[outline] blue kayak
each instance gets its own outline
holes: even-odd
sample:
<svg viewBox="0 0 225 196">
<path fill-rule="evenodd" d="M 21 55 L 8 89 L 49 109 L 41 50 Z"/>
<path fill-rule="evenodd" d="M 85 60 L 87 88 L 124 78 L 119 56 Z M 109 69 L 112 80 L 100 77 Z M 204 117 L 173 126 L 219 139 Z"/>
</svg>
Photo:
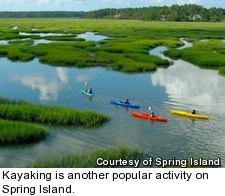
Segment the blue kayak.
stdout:
<svg viewBox="0 0 225 196">
<path fill-rule="evenodd" d="M 126 103 L 123 101 L 118 101 L 110 100 L 110 103 L 113 104 L 114 104 L 126 107 L 138 108 L 141 107 L 137 104 L 131 103 Z"/>
<path fill-rule="evenodd" d="M 88 92 L 84 90 L 86 89 L 81 89 L 81 92 L 86 95 L 89 96 L 94 96 L 94 94 L 92 92 L 91 94 Z"/>
</svg>

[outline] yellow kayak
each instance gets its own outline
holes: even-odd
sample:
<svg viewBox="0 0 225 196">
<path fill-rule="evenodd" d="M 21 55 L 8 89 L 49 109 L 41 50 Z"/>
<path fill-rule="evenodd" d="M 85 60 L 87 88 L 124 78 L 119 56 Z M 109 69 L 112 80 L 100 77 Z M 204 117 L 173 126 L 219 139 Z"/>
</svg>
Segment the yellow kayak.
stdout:
<svg viewBox="0 0 225 196">
<path fill-rule="evenodd" d="M 171 110 L 171 112 L 172 114 L 179 115 L 192 118 L 205 119 L 207 119 L 208 121 L 209 117 L 210 116 L 199 114 L 193 114 L 190 112 L 178 110 Z"/>
</svg>

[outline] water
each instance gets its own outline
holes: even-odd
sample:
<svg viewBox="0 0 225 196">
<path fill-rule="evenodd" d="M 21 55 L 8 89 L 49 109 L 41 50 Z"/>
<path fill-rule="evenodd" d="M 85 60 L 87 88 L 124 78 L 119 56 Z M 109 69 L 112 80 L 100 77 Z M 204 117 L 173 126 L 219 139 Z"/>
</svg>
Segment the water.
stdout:
<svg viewBox="0 0 225 196">
<path fill-rule="evenodd" d="M 6 40 L 0 40 L 0 45 L 8 45 L 8 41 Z"/>
<path fill-rule="evenodd" d="M 46 37 L 53 36 L 64 36 L 73 35 L 73 34 L 69 34 L 55 33 L 33 33 L 19 32 L 19 35 L 24 36 L 30 36 L 37 35 L 41 37 L 41 39 L 33 39 L 34 43 L 33 46 L 40 44 L 46 44 L 51 43 L 54 41 L 45 39 Z M 93 41 L 97 43 L 98 42 L 103 40 L 108 39 L 108 37 L 101 35 L 96 34 L 92 32 L 87 32 L 83 34 L 74 35 L 74 38 L 82 38 L 86 41 Z M 0 45 L 8 45 L 11 43 L 8 41 L 13 41 L 22 40 L 20 39 L 14 39 L 12 40 L 0 40 Z M 34 31 L 35 31 L 35 29 L 31 29 Z M 98 43 L 97 46 L 99 46 Z M 21 39 L 24 40 L 26 39 Z M 56 41 L 59 42 L 61 41 Z M 65 42 L 64 40 L 63 42 Z"/>
<path fill-rule="evenodd" d="M 191 47 L 193 47 L 193 43 L 187 42 L 185 38 L 180 38 L 180 42 L 181 40 L 184 44 L 184 45 L 176 49 L 183 49 Z"/>
<path fill-rule="evenodd" d="M 108 37 L 102 35 L 98 35 L 92 32 L 85 32 L 87 33 L 77 35 L 78 38 L 82 38 L 86 40 L 84 41 L 95 41 L 96 42 L 101 41 L 108 38 Z"/>
<path fill-rule="evenodd" d="M 66 36 L 71 35 L 73 34 L 69 34 L 55 33 L 33 33 L 19 32 L 19 35 L 24 36 L 30 36 L 37 35 L 41 37 L 56 36 Z"/>
<path fill-rule="evenodd" d="M 219 76 L 215 70 L 209 70 L 201 69 L 189 63 L 179 60 L 174 61 L 172 65 L 166 69 L 159 68 L 156 72 L 152 73 L 134 74 L 126 74 L 113 71 L 109 68 L 88 68 L 84 69 L 70 68 L 59 68 L 40 64 L 37 58 L 28 63 L 16 62 L 12 62 L 4 58 L 0 58 L 0 96 L 15 99 L 23 99 L 31 102 L 52 105 L 68 106 L 79 109 L 90 109 L 107 115 L 111 117 L 111 121 L 98 128 L 88 128 L 69 126 L 46 126 L 50 134 L 49 138 L 36 144 L 28 145 L 4 146 L 0 146 L 0 165 L 6 167 L 15 167 L 22 166 L 31 161 L 50 157 L 50 156 L 86 150 L 91 151 L 97 148 L 123 145 L 140 147 L 154 157 L 169 158 L 173 157 L 180 158 L 186 158 L 190 156 L 199 156 L 215 158 L 220 157 L 225 161 L 225 123 L 224 119 L 225 107 L 225 77 Z M 210 121 L 200 120 L 193 120 L 177 116 L 173 116 L 170 112 L 171 109 L 179 109 L 192 110 L 193 108 L 210 116 Z M 147 112 L 150 105 L 155 114 L 167 117 L 168 123 L 152 122 L 135 118 L 130 115 L 130 111 L 142 111 Z M 127 98 L 132 102 L 140 104 L 140 109 L 131 109 L 113 105 L 108 102 L 111 99 L 119 100 Z M 88 85 L 93 88 L 95 96 L 91 99 L 82 94 L 80 89 L 84 87 L 85 81 L 88 81 Z M 150 50 L 150 54 L 158 55 L 159 53 Z M 167 48 L 158 48 L 154 50 L 162 51 Z M 161 57 L 165 58 L 161 52 Z"/>
</svg>

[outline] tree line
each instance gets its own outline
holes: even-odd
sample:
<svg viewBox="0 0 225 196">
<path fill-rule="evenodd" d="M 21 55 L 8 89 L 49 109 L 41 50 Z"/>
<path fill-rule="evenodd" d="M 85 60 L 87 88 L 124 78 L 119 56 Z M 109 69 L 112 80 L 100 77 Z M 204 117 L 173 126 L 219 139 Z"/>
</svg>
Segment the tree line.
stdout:
<svg viewBox="0 0 225 196">
<path fill-rule="evenodd" d="M 203 7 L 203 6 L 191 4 L 186 4 L 184 5 L 173 5 L 169 7 L 168 6 L 158 7 L 157 6 L 151 7 L 136 8 L 114 9 L 109 9 L 111 8 L 87 12 L 84 17 L 87 18 L 105 18 L 126 19 L 132 19 L 150 21 L 164 20 L 165 21 L 218 21 L 223 21 L 225 18 L 225 9 L 212 7 L 208 9 Z"/>
<path fill-rule="evenodd" d="M 134 20 L 155 21 L 159 20 L 166 21 L 210 21 L 217 22 L 225 20 L 225 9 L 221 8 L 217 8 L 213 7 L 208 9 L 202 6 L 193 4 L 186 4 L 184 5 L 173 5 L 169 7 L 167 6 L 154 6 L 138 8 L 125 8 L 121 9 L 109 8 L 92 11 L 44 11 L 12 12 L 0 12 L 0 18 L 45 18 L 74 17 L 94 19 L 125 19 Z"/>
<path fill-rule="evenodd" d="M 4 11 L 0 12 L 0 18 L 55 18 L 78 17 L 84 17 L 85 13 L 86 12 L 81 11 L 77 12 L 78 11 L 16 11 Z"/>
</svg>

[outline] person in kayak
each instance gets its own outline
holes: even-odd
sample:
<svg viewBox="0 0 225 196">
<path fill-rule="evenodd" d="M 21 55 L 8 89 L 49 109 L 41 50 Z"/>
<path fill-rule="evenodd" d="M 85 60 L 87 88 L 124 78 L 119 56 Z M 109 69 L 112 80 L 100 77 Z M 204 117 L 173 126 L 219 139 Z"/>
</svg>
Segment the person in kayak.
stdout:
<svg viewBox="0 0 225 196">
<path fill-rule="evenodd" d="M 93 92 L 91 86 L 88 92 L 90 94 L 94 93 Z"/>
<path fill-rule="evenodd" d="M 129 100 L 127 98 L 124 102 L 125 104 L 129 104 Z"/>
<path fill-rule="evenodd" d="M 154 117 L 155 116 L 153 110 L 151 113 L 151 117 Z"/>
<path fill-rule="evenodd" d="M 196 110 L 194 109 L 193 108 L 192 114 L 196 114 Z"/>
</svg>

